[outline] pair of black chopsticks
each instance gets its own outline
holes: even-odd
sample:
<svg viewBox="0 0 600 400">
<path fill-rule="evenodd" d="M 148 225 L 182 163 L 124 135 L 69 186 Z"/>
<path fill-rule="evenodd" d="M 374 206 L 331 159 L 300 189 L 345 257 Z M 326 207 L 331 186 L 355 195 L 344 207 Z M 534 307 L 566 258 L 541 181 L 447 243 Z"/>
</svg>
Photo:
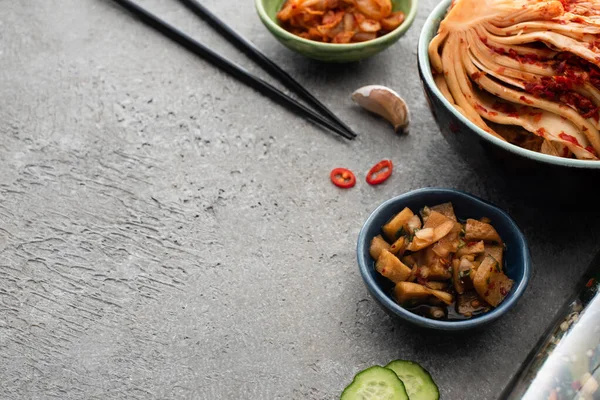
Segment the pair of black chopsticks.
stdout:
<svg viewBox="0 0 600 400">
<path fill-rule="evenodd" d="M 204 59 L 282 105 L 301 116 L 348 139 L 353 139 L 357 135 L 322 103 L 311 94 L 287 73 L 267 57 L 257 48 L 213 14 L 196 0 L 179 0 L 198 16 L 206 21 L 224 37 L 287 87 L 294 92 L 322 114 L 318 113 L 295 100 L 262 79 L 252 74 L 242 67 L 223 57 L 176 28 L 154 15 L 130 0 L 113 0 L 137 16 L 140 20 Z"/>
</svg>

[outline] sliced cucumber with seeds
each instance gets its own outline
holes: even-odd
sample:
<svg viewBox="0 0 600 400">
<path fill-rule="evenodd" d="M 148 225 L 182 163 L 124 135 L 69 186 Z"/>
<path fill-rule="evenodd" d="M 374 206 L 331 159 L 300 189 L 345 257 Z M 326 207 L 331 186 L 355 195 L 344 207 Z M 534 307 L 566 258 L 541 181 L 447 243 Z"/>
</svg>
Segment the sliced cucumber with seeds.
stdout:
<svg viewBox="0 0 600 400">
<path fill-rule="evenodd" d="M 418 364 L 410 361 L 400 360 L 394 360 L 384 367 L 395 372 L 398 377 L 404 384 L 410 400 L 439 400 L 439 389 L 428 372 Z"/>
<path fill-rule="evenodd" d="M 403 383 L 392 370 L 379 366 L 373 366 L 358 373 L 351 384 L 346 387 L 339 400 L 409 400 L 408 396 Z"/>
</svg>

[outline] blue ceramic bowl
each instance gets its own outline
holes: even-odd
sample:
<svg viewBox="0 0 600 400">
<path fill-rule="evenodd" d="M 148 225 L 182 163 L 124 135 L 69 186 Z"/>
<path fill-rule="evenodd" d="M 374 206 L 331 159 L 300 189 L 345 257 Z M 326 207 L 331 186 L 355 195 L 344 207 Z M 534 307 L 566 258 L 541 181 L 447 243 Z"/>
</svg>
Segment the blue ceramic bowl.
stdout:
<svg viewBox="0 0 600 400">
<path fill-rule="evenodd" d="M 452 0 L 442 0 L 427 19 L 421 32 L 418 47 L 418 70 L 430 108 L 445 139 L 460 155 L 485 177 L 487 182 L 500 190 L 504 190 L 512 196 L 534 198 L 537 204 L 543 204 L 537 201 L 542 200 L 544 204 L 551 200 L 580 204 L 585 199 L 594 199 L 589 194 L 590 182 L 598 182 L 600 178 L 600 162 L 560 158 L 524 149 L 500 140 L 487 133 L 467 119 L 446 100 L 434 82 L 428 52 L 428 45 L 437 32 L 439 24 L 444 17 Z"/>
<path fill-rule="evenodd" d="M 364 282 L 373 298 L 390 314 L 420 327 L 446 331 L 458 331 L 480 327 L 496 320 L 513 308 L 526 289 L 532 273 L 531 258 L 527 242 L 523 234 L 513 219 L 506 213 L 497 207 L 481 199 L 459 191 L 448 189 L 425 188 L 413 191 L 391 199 L 382 204 L 370 215 L 360 232 L 357 247 L 357 256 L 359 268 Z M 371 239 L 381 233 L 381 227 L 405 207 L 415 210 L 445 202 L 452 202 L 458 219 L 489 217 L 506 245 L 505 258 L 505 272 L 515 283 L 505 300 L 496 308 L 489 312 L 468 320 L 452 321 L 444 321 L 429 319 L 410 312 L 396 303 L 392 296 L 393 283 L 382 276 L 375 270 L 374 261 L 369 253 Z"/>
</svg>

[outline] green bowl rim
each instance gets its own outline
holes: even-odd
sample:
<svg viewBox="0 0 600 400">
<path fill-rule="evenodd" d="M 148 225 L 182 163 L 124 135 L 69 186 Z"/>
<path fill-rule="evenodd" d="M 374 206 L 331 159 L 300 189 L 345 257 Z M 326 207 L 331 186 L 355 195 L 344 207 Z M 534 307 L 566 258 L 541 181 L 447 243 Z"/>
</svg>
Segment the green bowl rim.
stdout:
<svg viewBox="0 0 600 400">
<path fill-rule="evenodd" d="M 464 116 L 454 107 L 449 102 L 443 95 L 433 80 L 429 59 L 428 48 L 430 40 L 426 40 L 426 38 L 435 25 L 439 23 L 450 5 L 452 0 L 442 0 L 429 15 L 424 24 L 419 38 L 418 49 L 418 62 L 425 82 L 431 90 L 442 103 L 454 116 L 465 124 L 482 138 L 506 150 L 543 163 L 563 166 L 567 167 L 591 169 L 600 169 L 600 161 L 587 160 L 569 159 L 548 155 L 519 147 L 501 140 L 486 132 L 477 126 Z"/>
<path fill-rule="evenodd" d="M 410 28 L 416 16 L 418 8 L 418 0 L 401 0 L 404 1 L 410 1 L 410 10 L 405 20 L 399 27 L 385 35 L 375 39 L 360 43 L 344 44 L 323 43 L 302 38 L 291 33 L 285 30 L 269 17 L 264 7 L 263 0 L 255 0 L 255 5 L 261 20 L 271 29 L 276 31 L 286 39 L 295 41 L 322 48 L 323 49 L 344 51 L 347 50 L 355 50 L 379 44 L 384 44 L 390 41 L 398 38 Z"/>
</svg>

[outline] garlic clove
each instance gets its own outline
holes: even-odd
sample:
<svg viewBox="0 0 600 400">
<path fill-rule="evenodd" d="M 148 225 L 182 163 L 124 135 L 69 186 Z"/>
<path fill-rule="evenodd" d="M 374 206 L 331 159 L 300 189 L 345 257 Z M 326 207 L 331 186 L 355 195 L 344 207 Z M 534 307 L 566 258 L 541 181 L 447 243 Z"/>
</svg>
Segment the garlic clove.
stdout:
<svg viewBox="0 0 600 400">
<path fill-rule="evenodd" d="M 394 127 L 396 133 L 408 133 L 410 118 L 408 107 L 406 103 L 398 93 L 387 87 L 379 85 L 369 85 L 357 89 L 352 95 L 352 100 L 363 108 L 384 118 L 390 122 Z"/>
</svg>

